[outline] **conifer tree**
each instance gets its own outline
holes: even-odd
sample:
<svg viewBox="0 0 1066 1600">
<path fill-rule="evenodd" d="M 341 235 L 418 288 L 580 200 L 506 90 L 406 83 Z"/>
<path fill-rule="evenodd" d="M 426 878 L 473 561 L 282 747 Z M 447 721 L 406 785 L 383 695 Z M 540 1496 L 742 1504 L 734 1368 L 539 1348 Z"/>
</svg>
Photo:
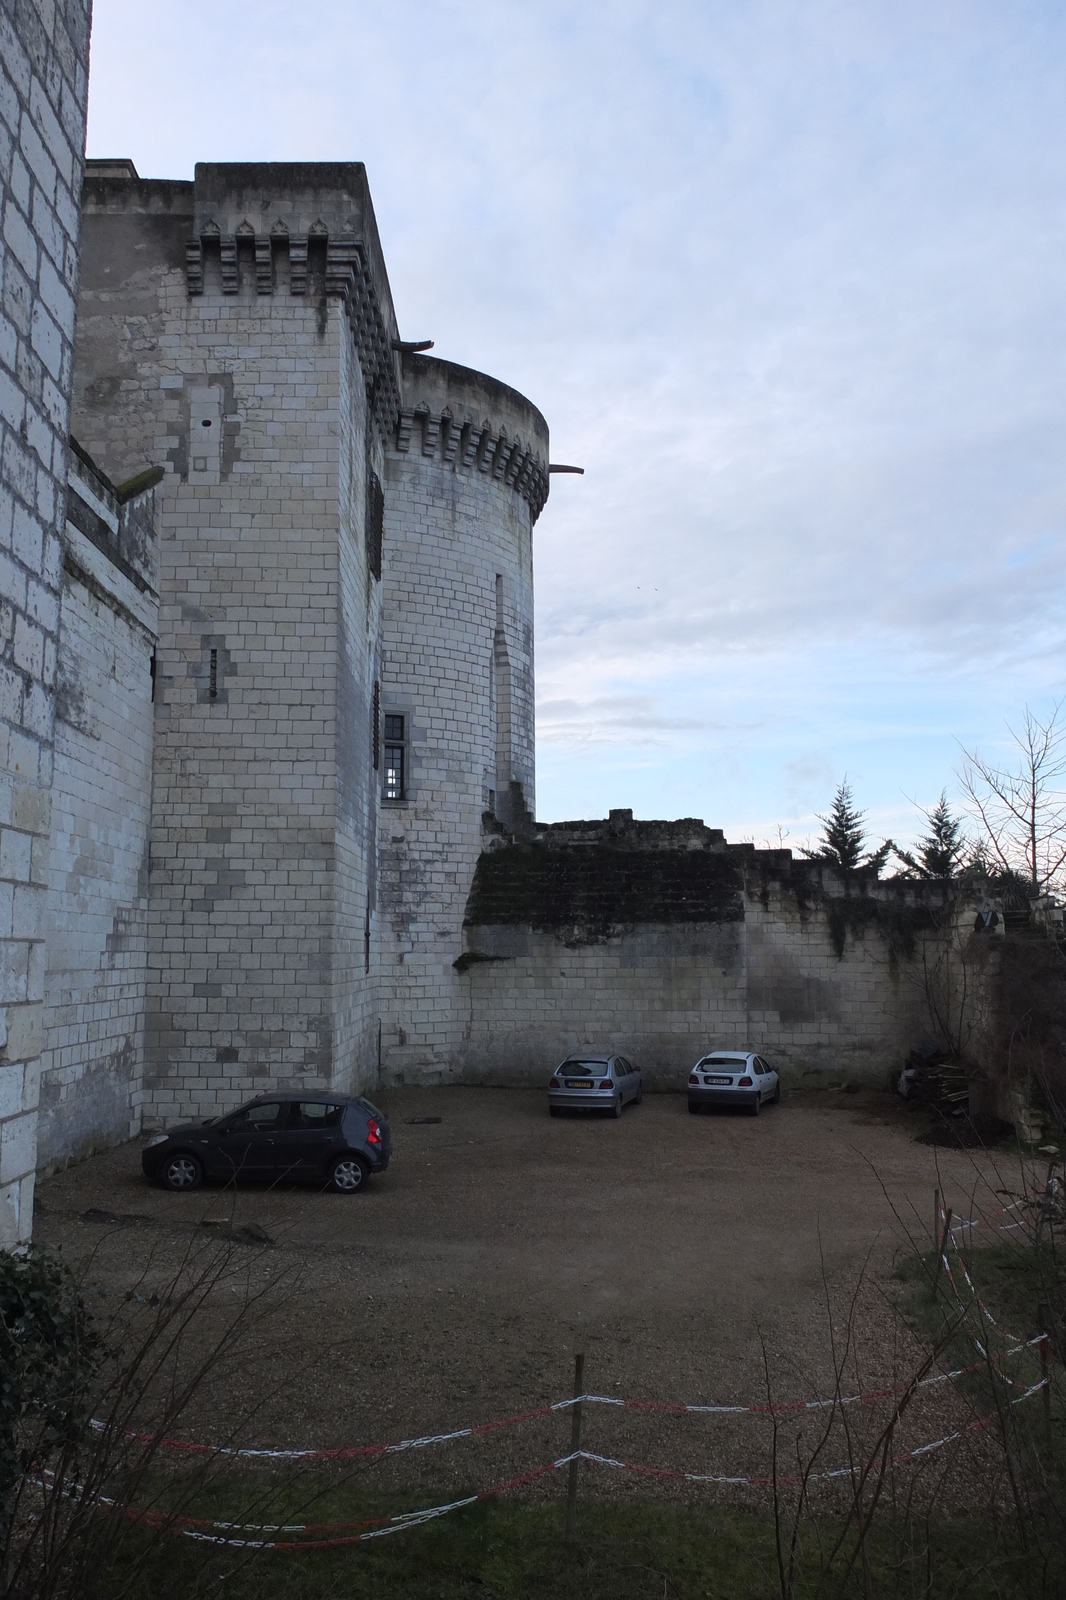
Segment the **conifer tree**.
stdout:
<svg viewBox="0 0 1066 1600">
<path fill-rule="evenodd" d="M 853 871 L 861 867 L 872 868 L 876 874 L 882 870 L 893 847 L 891 840 L 887 840 L 875 851 L 866 853 L 864 849 L 866 835 L 862 824 L 865 813 L 855 806 L 852 789 L 845 777 L 841 782 L 834 797 L 830 813 L 826 817 L 818 813 L 818 820 L 824 825 L 821 843 L 817 849 L 803 852 L 810 858 L 827 861 L 844 871 Z"/>
<path fill-rule="evenodd" d="M 946 881 L 958 876 L 969 863 L 971 851 L 960 820 L 952 815 L 946 799 L 946 791 L 942 791 L 936 806 L 930 811 L 924 812 L 929 830 L 919 841 L 914 852 L 894 848 L 894 853 L 913 874 L 928 880 Z"/>
</svg>

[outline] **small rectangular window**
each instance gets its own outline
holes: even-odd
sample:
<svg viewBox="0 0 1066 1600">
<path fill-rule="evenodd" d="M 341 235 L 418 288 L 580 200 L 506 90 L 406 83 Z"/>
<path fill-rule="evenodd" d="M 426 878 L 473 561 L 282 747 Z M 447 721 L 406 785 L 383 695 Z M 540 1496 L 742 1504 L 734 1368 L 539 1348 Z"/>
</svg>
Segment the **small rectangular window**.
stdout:
<svg viewBox="0 0 1066 1600">
<path fill-rule="evenodd" d="M 380 767 L 380 684 L 376 681 L 373 688 L 372 705 L 372 759 L 374 771 L 378 771 Z"/>
<path fill-rule="evenodd" d="M 408 771 L 407 766 L 407 732 L 405 715 L 386 712 L 383 717 L 384 755 L 384 774 L 383 795 L 386 800 L 404 800 L 407 796 Z"/>
<path fill-rule="evenodd" d="M 405 751 L 403 746 L 385 744 L 385 772 L 384 791 L 386 799 L 399 800 L 404 798 L 405 778 Z"/>
<path fill-rule="evenodd" d="M 218 649 L 213 647 L 210 651 L 209 664 L 209 699 L 218 699 Z"/>
</svg>

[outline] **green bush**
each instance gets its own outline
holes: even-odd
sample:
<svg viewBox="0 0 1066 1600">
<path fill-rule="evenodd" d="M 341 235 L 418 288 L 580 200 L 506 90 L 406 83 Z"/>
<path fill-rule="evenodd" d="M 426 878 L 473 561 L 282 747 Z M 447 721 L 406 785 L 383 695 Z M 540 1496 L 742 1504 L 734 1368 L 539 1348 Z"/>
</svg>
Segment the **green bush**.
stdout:
<svg viewBox="0 0 1066 1600">
<path fill-rule="evenodd" d="M 0 1574 L 4 1571 L 15 1503 L 29 1469 L 59 1449 L 70 1449 L 90 1427 L 93 1376 L 101 1353 L 101 1339 L 69 1271 L 62 1263 L 32 1247 L 15 1253 L 0 1252 Z"/>
</svg>

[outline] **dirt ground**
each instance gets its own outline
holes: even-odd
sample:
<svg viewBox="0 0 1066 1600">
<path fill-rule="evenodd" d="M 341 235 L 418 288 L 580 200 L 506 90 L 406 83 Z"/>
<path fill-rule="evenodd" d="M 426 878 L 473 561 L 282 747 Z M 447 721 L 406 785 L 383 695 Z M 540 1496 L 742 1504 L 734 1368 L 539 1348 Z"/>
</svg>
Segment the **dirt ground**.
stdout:
<svg viewBox="0 0 1066 1600">
<path fill-rule="evenodd" d="M 900 1375 L 915 1351 L 890 1306 L 899 1286 L 892 1270 L 911 1237 L 928 1250 L 936 1184 L 961 1216 L 988 1215 L 1024 1186 L 1019 1158 L 930 1148 L 914 1142 L 921 1126 L 891 1094 L 793 1093 L 755 1119 L 733 1113 L 689 1116 L 682 1095 L 651 1095 L 617 1121 L 584 1116 L 549 1120 L 543 1093 L 458 1088 L 384 1091 L 377 1097 L 392 1120 L 396 1148 L 391 1169 L 352 1198 L 297 1187 L 216 1189 L 176 1196 L 147 1186 L 140 1174 L 140 1141 L 100 1155 L 40 1184 L 36 1238 L 76 1263 L 108 1306 L 130 1291 L 162 1290 L 181 1255 L 219 1249 L 218 1232 L 258 1224 L 271 1244 L 229 1243 L 226 1294 L 266 1288 L 273 1309 L 234 1379 L 202 1398 L 185 1423 L 189 1436 L 268 1446 L 338 1446 L 398 1439 L 534 1409 L 571 1393 L 575 1350 L 586 1354 L 586 1390 L 610 1396 L 695 1403 L 761 1401 L 811 1399 L 833 1382 L 827 1307 L 842 1325 L 862 1274 L 847 1382 L 870 1388 Z M 589 1410 L 585 1442 L 589 1449 L 697 1471 L 764 1471 L 768 1439 L 750 1418 L 672 1419 L 601 1407 Z M 565 1411 L 471 1443 L 394 1458 L 378 1470 L 404 1487 L 496 1481 L 565 1452 L 571 1423 Z M 916 1435 L 940 1424 L 938 1415 L 915 1413 Z M 204 1317 L 204 1339 L 218 1324 Z"/>
</svg>

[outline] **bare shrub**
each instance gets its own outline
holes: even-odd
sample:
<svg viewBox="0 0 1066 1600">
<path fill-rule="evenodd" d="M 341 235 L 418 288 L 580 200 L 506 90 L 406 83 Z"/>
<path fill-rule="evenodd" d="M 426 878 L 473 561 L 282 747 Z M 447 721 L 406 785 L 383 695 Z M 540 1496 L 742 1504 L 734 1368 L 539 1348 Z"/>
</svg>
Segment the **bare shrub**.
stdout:
<svg viewBox="0 0 1066 1600">
<path fill-rule="evenodd" d="M 202 1403 L 216 1385 L 240 1393 L 240 1375 L 249 1369 L 252 1333 L 259 1334 L 290 1286 L 275 1276 L 256 1286 L 246 1253 L 194 1240 L 172 1266 L 152 1260 L 110 1316 L 91 1318 L 86 1308 L 88 1285 L 42 1255 L 0 1258 L 0 1280 L 5 1286 L 2 1329 L 7 1355 L 23 1353 L 21 1387 L 6 1411 L 0 1591 L 12 1600 L 69 1600 L 90 1593 L 98 1572 L 116 1570 L 115 1557 L 121 1548 L 130 1559 L 112 1593 L 116 1598 L 136 1587 L 140 1568 L 217 1472 L 224 1458 L 205 1453 L 191 1458 L 192 1466 L 177 1474 L 160 1460 L 161 1442 L 177 1432 L 194 1402 Z M 44 1355 L 35 1355 L 33 1317 L 44 1331 Z M 130 1541 L 131 1514 L 138 1523 L 144 1536 Z M 254 1416 L 254 1408 L 242 1413 L 241 1427 Z"/>
</svg>

